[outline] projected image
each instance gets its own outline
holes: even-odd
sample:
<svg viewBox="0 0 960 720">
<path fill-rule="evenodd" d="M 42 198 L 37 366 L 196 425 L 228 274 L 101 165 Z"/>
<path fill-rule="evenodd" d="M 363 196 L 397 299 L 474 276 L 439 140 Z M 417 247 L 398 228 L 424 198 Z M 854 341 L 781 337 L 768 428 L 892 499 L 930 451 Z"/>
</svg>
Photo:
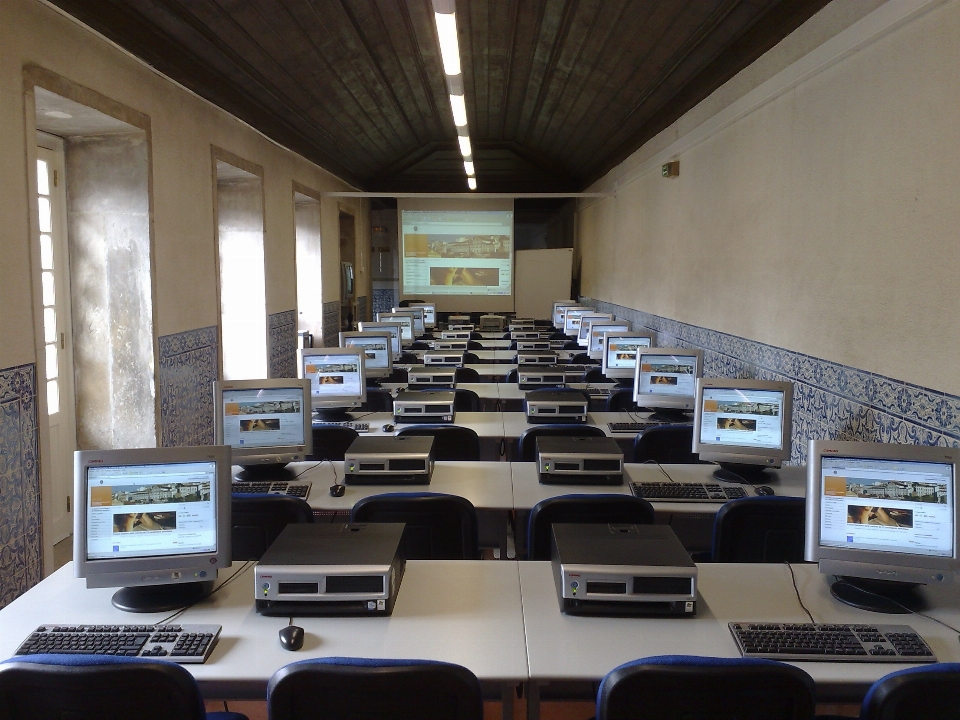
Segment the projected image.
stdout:
<svg viewBox="0 0 960 720">
<path fill-rule="evenodd" d="M 404 236 L 404 256 L 409 257 L 452 258 L 509 258 L 510 248 L 510 237 L 503 235 L 452 235 L 411 233 Z"/>
<path fill-rule="evenodd" d="M 431 267 L 430 272 L 430 286 L 490 286 L 495 287 L 499 285 L 499 268 L 440 267 Z"/>
<path fill-rule="evenodd" d="M 894 508 L 874 506 L 847 505 L 847 522 L 853 524 L 859 524 L 880 525 L 894 527 L 913 528 L 913 510 L 908 508 Z"/>
</svg>

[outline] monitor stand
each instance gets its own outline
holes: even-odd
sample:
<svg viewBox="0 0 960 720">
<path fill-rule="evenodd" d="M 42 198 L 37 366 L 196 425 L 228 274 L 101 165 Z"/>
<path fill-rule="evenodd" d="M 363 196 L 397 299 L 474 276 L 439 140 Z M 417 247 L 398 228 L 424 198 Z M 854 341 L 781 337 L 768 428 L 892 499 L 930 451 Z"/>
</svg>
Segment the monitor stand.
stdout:
<svg viewBox="0 0 960 720">
<path fill-rule="evenodd" d="M 892 614 L 908 614 L 923 609 L 925 603 L 917 588 L 917 583 L 860 578 L 845 576 L 836 576 L 836 580 L 831 586 L 831 595 L 847 605 L 874 612 Z"/>
<path fill-rule="evenodd" d="M 320 408 L 314 410 L 314 416 L 320 423 L 336 423 L 349 421 L 352 419 L 346 407 L 337 407 L 335 408 Z"/>
<path fill-rule="evenodd" d="M 648 418 L 653 421 L 674 424 L 684 424 L 689 423 L 693 420 L 686 411 L 681 409 L 665 408 L 654 408 L 654 413 Z"/>
<path fill-rule="evenodd" d="M 203 599 L 213 591 L 214 580 L 204 581 L 120 588 L 112 597 L 112 605 L 123 611 L 137 613 L 150 613 L 167 612 L 188 607 Z"/>
<path fill-rule="evenodd" d="M 285 463 L 270 463 L 245 466 L 241 466 L 243 469 L 235 475 L 235 480 L 247 482 L 269 482 L 292 481 L 298 474 L 287 468 Z"/>
<path fill-rule="evenodd" d="M 716 480 L 735 483 L 746 483 L 751 485 L 766 484 L 776 478 L 767 472 L 767 467 L 760 465 L 756 465 L 732 463 L 719 463 L 719 467 L 713 471 L 713 476 Z"/>
</svg>

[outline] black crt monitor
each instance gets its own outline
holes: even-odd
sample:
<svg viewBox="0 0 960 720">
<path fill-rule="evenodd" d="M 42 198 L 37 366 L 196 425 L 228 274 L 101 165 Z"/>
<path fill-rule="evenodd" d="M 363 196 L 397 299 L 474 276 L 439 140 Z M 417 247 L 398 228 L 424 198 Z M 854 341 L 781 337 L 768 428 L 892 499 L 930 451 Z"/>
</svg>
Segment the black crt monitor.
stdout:
<svg viewBox="0 0 960 720">
<path fill-rule="evenodd" d="M 558 330 L 563 329 L 563 309 L 569 307 L 575 307 L 579 305 L 579 303 L 572 301 L 554 301 L 551 316 L 554 327 Z"/>
<path fill-rule="evenodd" d="M 300 378 L 310 379 L 311 391 L 311 405 L 318 418 L 323 421 L 341 421 L 349 419 L 348 410 L 359 407 L 366 401 L 365 362 L 365 352 L 360 348 L 310 348 L 298 350 L 298 371 Z"/>
<path fill-rule="evenodd" d="M 592 359 L 602 360 L 603 356 L 603 342 L 605 334 L 611 332 L 625 332 L 630 331 L 630 323 L 626 321 L 612 320 L 607 321 L 595 321 L 591 323 L 588 338 L 588 344 L 587 348 L 588 356 Z"/>
<path fill-rule="evenodd" d="M 634 378 L 638 351 L 654 346 L 654 340 L 652 334 L 639 332 L 628 332 L 613 331 L 604 333 L 602 339 L 603 345 L 601 355 L 603 375 L 625 385 L 632 384 Z"/>
<path fill-rule="evenodd" d="M 408 313 L 413 316 L 413 327 L 414 339 L 426 333 L 425 316 L 425 311 L 421 306 L 412 305 L 405 307 L 393 307 L 393 313 L 399 312 Z"/>
<path fill-rule="evenodd" d="M 698 349 L 676 348 L 647 348 L 640 351 L 635 365 L 633 398 L 636 405 L 655 408 L 653 419 L 665 422 L 689 422 L 691 417 L 686 413 L 695 409 L 697 379 L 703 375 L 703 352 Z"/>
<path fill-rule="evenodd" d="M 402 327 L 400 323 L 388 322 L 369 322 L 361 321 L 358 325 L 361 332 L 374 331 L 385 331 L 389 333 L 391 340 L 391 348 L 393 357 L 393 361 L 398 361 L 402 351 Z"/>
<path fill-rule="evenodd" d="M 836 576 L 830 591 L 840 601 L 864 609 L 890 614 L 922 609 L 924 602 L 918 585 L 943 585 L 953 582 L 960 567 L 960 524 L 958 520 L 957 491 L 960 449 L 939 447 L 825 440 L 811 440 L 808 447 L 807 474 L 805 560 L 818 563 L 821 574 Z"/>
<path fill-rule="evenodd" d="M 410 303 L 409 306 L 414 308 L 418 307 L 423 308 L 424 316 L 424 324 L 426 328 L 431 329 L 437 326 L 436 317 L 436 308 L 435 303 L 430 303 L 424 302 L 422 303 Z"/>
<path fill-rule="evenodd" d="M 693 441 L 693 452 L 698 453 L 701 460 L 718 462 L 721 467 L 713 474 L 717 479 L 735 482 L 762 483 L 769 479 L 765 468 L 778 468 L 791 457 L 792 439 L 792 405 L 793 383 L 767 380 L 703 378 L 697 381 Z"/>
<path fill-rule="evenodd" d="M 244 468 L 237 478 L 244 480 L 291 480 L 295 475 L 283 467 L 291 462 L 304 461 L 312 452 L 312 435 L 310 385 L 308 380 L 301 379 L 222 380 L 214 383 L 215 444 L 231 446 L 233 463 Z"/>
<path fill-rule="evenodd" d="M 231 565 L 231 452 L 228 446 L 216 446 L 77 451 L 74 455 L 74 481 L 75 499 L 73 552 L 75 577 L 86 579 L 87 588 L 121 587 L 112 597 L 113 606 L 128 612 L 166 612 L 191 605 L 211 593 L 218 570 Z"/>
<path fill-rule="evenodd" d="M 361 348 L 365 356 L 364 364 L 366 380 L 389 377 L 393 370 L 393 355 L 391 347 L 391 334 L 385 330 L 379 331 L 365 330 L 363 331 L 345 331 L 340 333 L 339 338 L 340 346 L 346 348 Z"/>
<path fill-rule="evenodd" d="M 396 312 L 386 313 L 382 312 L 377 314 L 377 322 L 391 322 L 401 324 L 401 344 L 407 344 L 411 343 L 415 340 L 414 329 L 414 317 L 412 313 L 404 312 Z"/>
<path fill-rule="evenodd" d="M 563 331 L 569 337 L 575 338 L 578 337 L 580 325 L 581 314 L 594 312 L 593 308 L 585 307 L 569 307 L 564 309 L 564 324 Z"/>
<path fill-rule="evenodd" d="M 604 320 L 613 320 L 612 314 L 591 312 L 589 313 L 583 313 L 580 318 L 580 323 L 577 335 L 577 341 L 580 346 L 586 349 L 589 345 L 589 338 L 591 325 L 595 321 Z"/>
</svg>

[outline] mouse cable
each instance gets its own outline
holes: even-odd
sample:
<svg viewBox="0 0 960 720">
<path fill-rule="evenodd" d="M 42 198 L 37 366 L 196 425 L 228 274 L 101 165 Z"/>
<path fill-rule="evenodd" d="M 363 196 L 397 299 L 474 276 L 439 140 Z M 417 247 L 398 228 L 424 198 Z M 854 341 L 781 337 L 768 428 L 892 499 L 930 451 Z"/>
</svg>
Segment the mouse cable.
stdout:
<svg viewBox="0 0 960 720">
<path fill-rule="evenodd" d="M 210 597 L 219 591 L 234 580 L 252 566 L 253 561 L 245 561 L 241 567 L 229 577 L 216 587 L 207 595 L 179 609 L 156 624 L 160 625 L 165 624 L 170 622 L 201 601 Z"/>
<path fill-rule="evenodd" d="M 328 459 L 324 459 L 317 464 L 321 466 L 325 463 L 329 463 L 333 473 L 334 477 L 334 484 L 337 485 L 339 484 L 339 479 L 337 471 L 333 461 Z"/>
<path fill-rule="evenodd" d="M 869 595 L 883 599 L 895 605 L 910 614 L 918 616 L 932 621 L 960 635 L 960 630 L 945 622 L 928 614 L 912 609 L 891 598 L 882 595 L 878 593 L 861 588 L 857 585 L 856 589 Z M 837 581 L 852 587 L 852 584 L 841 581 Z"/>
<path fill-rule="evenodd" d="M 661 473 L 666 476 L 671 483 L 677 483 L 663 467 L 659 461 L 652 459 L 644 462 L 643 464 L 656 464 Z"/>
<path fill-rule="evenodd" d="M 321 461 L 317 462 L 310 466 L 304 469 L 295 475 L 291 480 L 296 480 L 306 473 L 316 468 L 321 465 L 325 461 L 321 460 Z"/>
<path fill-rule="evenodd" d="M 817 625 L 810 611 L 808 610 L 803 601 L 799 590 L 797 584 L 794 570 L 790 561 L 783 561 L 789 570 L 791 576 L 792 584 L 796 594 L 796 596 L 800 605 L 810 620 L 811 624 Z"/>
</svg>

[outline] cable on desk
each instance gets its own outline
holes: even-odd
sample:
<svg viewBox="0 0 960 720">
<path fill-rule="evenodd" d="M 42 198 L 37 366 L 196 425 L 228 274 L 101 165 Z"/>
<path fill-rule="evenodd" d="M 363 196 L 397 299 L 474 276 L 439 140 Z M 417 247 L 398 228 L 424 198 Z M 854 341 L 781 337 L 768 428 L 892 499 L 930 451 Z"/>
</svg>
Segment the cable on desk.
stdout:
<svg viewBox="0 0 960 720">
<path fill-rule="evenodd" d="M 156 624 L 167 624 L 197 603 L 210 597 L 232 582 L 247 570 L 253 566 L 254 561 L 246 561 L 235 573 L 225 580 L 218 586 L 213 589 L 209 594 L 179 609 L 166 618 Z"/>
<path fill-rule="evenodd" d="M 677 483 L 662 466 L 657 460 L 647 460 L 642 464 L 656 464 L 658 468 L 668 479 L 672 483 Z"/>
<path fill-rule="evenodd" d="M 334 475 L 334 484 L 336 485 L 340 484 L 339 479 L 336 468 L 333 462 L 329 459 L 325 459 L 318 462 L 316 466 L 321 466 L 325 463 L 329 463 Z"/>
<path fill-rule="evenodd" d="M 872 596 L 880 598 L 893 604 L 909 613 L 932 621 L 960 635 L 960 630 L 952 626 L 947 623 L 927 614 L 910 608 L 893 599 L 875 592 L 867 590 L 857 586 L 856 590 Z M 836 582 L 853 587 L 851 584 L 841 580 Z"/>
<path fill-rule="evenodd" d="M 321 461 L 315 463 L 309 467 L 304 469 L 292 478 L 293 481 L 300 477 L 307 472 L 312 470 L 321 465 L 325 461 Z"/>
<path fill-rule="evenodd" d="M 792 564 L 788 561 L 783 562 L 789 570 L 792 582 L 799 604 L 810 620 L 811 624 L 816 625 L 817 624 L 812 615 L 805 605 L 803 601 L 798 588 L 794 571 Z"/>
</svg>

